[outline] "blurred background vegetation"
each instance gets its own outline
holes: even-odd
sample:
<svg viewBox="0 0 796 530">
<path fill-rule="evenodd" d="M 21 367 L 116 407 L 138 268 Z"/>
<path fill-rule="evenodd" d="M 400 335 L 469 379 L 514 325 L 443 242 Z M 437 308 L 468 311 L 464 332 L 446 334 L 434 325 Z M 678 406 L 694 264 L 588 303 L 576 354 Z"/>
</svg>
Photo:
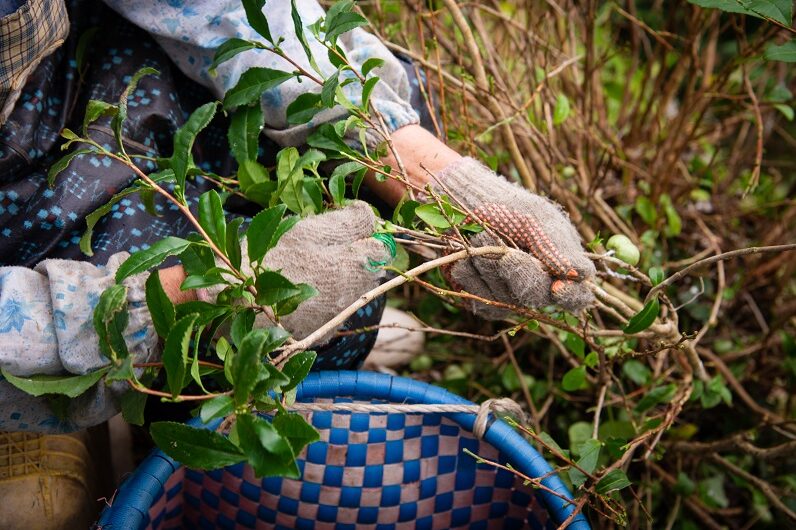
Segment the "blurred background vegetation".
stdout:
<svg viewBox="0 0 796 530">
<path fill-rule="evenodd" d="M 734 249 L 793 243 L 796 238 L 796 129 L 793 104 L 795 47 L 790 0 L 521 1 L 371 0 L 357 3 L 394 52 L 411 58 L 424 75 L 422 89 L 434 114 L 436 132 L 458 150 L 488 162 L 494 169 L 564 204 L 593 252 L 604 253 L 603 240 L 622 233 L 641 249 L 640 271 L 662 270 L 667 276 L 699 260 Z M 595 339 L 600 355 L 580 336 L 534 321 L 519 329 L 482 321 L 418 284 L 409 284 L 390 302 L 414 313 L 429 326 L 483 337 L 428 333 L 426 354 L 415 359 L 403 373 L 440 384 L 475 401 L 509 395 L 528 408 L 529 425 L 540 448 L 559 446 L 564 459 L 545 453 L 562 471 L 576 462 L 603 471 L 616 462 L 632 484 L 576 489 L 577 495 L 590 497 L 585 509 L 594 528 L 611 528 L 626 523 L 629 528 L 793 528 L 796 524 L 796 267 L 794 253 L 774 252 L 709 263 L 667 286 L 666 294 L 678 311 L 679 329 L 704 361 L 708 378 L 693 378 L 676 345 L 619 334 Z M 648 287 L 604 271 L 602 286 L 634 308 L 640 308 Z M 599 440 L 596 462 L 592 463 L 591 437 Z M 663 423 L 667 427 L 653 436 L 644 435 Z M 563 476 L 582 484 L 569 470 Z M 592 314 L 599 327 L 604 316 Z"/>
</svg>

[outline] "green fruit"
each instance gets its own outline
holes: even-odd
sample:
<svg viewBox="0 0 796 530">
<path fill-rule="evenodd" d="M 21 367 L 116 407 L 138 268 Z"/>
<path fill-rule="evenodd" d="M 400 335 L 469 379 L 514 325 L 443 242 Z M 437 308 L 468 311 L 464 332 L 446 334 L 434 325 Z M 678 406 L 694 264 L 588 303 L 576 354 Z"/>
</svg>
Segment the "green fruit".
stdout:
<svg viewBox="0 0 796 530">
<path fill-rule="evenodd" d="M 416 357 L 411 361 L 410 365 L 410 369 L 415 372 L 420 372 L 429 370 L 433 365 L 433 359 L 429 356 L 424 354 Z"/>
<path fill-rule="evenodd" d="M 629 238 L 624 235 L 618 234 L 611 237 L 606 244 L 606 249 L 614 251 L 617 258 L 626 263 L 634 266 L 639 262 L 640 256 L 639 250 L 632 242 Z"/>
<path fill-rule="evenodd" d="M 575 176 L 576 175 L 576 171 L 574 167 L 570 166 L 565 166 L 562 170 L 561 175 L 565 178 L 571 178 Z"/>
<path fill-rule="evenodd" d="M 460 365 L 453 364 L 447 366 L 444 371 L 443 376 L 446 381 L 454 380 L 459 379 L 467 379 L 467 374 Z"/>
</svg>

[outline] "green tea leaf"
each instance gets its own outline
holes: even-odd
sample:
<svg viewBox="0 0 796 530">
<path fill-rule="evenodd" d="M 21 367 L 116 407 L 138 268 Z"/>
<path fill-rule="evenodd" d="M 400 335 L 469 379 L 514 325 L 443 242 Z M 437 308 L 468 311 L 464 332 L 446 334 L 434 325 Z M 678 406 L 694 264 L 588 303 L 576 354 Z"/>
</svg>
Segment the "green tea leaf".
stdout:
<svg viewBox="0 0 796 530">
<path fill-rule="evenodd" d="M 296 413 L 283 413 L 276 416 L 273 420 L 273 425 L 281 436 L 288 441 L 295 455 L 299 455 L 305 446 L 316 441 L 320 438 L 318 431 L 309 424 L 307 422 L 304 417 Z"/>
<path fill-rule="evenodd" d="M 135 375 L 133 371 L 133 357 L 128 355 L 122 359 L 115 362 L 111 367 L 107 374 L 106 379 L 107 382 L 118 381 L 124 381 L 130 379 L 134 379 Z"/>
<path fill-rule="evenodd" d="M 588 473 L 593 473 L 596 468 L 603 443 L 596 439 L 585 440 L 580 448 L 580 456 L 577 462 L 579 467 Z M 587 477 L 583 472 L 573 467 L 569 471 L 570 479 L 575 487 L 579 487 L 586 481 Z"/>
<path fill-rule="evenodd" d="M 346 144 L 342 137 L 330 123 L 325 123 L 320 126 L 308 137 L 307 142 L 309 146 L 333 152 L 345 153 L 353 157 L 357 156 L 356 152 Z"/>
<path fill-rule="evenodd" d="M 55 162 L 49 169 L 47 175 L 47 179 L 48 185 L 52 188 L 55 183 L 55 180 L 60 173 L 67 168 L 73 159 L 78 156 L 92 153 L 93 151 L 89 149 L 78 149 L 67 154 Z"/>
<path fill-rule="evenodd" d="M 301 294 L 301 290 L 296 287 L 297 286 L 278 272 L 266 270 L 256 278 L 255 285 L 257 292 L 256 300 L 258 304 L 269 306 L 276 304 L 291 297 Z"/>
<path fill-rule="evenodd" d="M 649 302 L 635 315 L 630 319 L 628 323 L 622 330 L 627 334 L 635 334 L 647 329 L 652 325 L 659 314 L 660 308 L 659 302 L 657 298 L 655 298 Z"/>
<path fill-rule="evenodd" d="M 127 117 L 128 101 L 128 97 L 134 93 L 140 79 L 147 75 L 159 75 L 159 71 L 150 67 L 144 67 L 134 73 L 125 89 L 119 97 L 118 110 L 115 114 L 111 122 L 111 126 L 114 132 L 117 143 L 120 150 L 124 150 L 123 144 L 122 131 L 123 124 Z"/>
<path fill-rule="evenodd" d="M 273 44 L 273 39 L 271 35 L 267 19 L 263 13 L 263 9 L 266 0 L 242 0 L 243 5 L 249 25 L 258 33 L 269 42 Z"/>
<path fill-rule="evenodd" d="M 667 220 L 667 225 L 665 231 L 666 237 L 673 237 L 680 234 L 682 227 L 682 221 L 668 194 L 662 194 L 659 201 L 664 210 Z"/>
<path fill-rule="evenodd" d="M 200 289 L 224 283 L 224 279 L 219 274 L 211 273 L 212 274 L 198 275 L 188 275 L 183 281 L 180 286 L 180 290 Z"/>
<path fill-rule="evenodd" d="M 308 122 L 317 114 L 324 109 L 322 102 L 321 95 L 310 92 L 299 94 L 288 106 L 286 110 L 287 121 L 289 125 L 293 125 L 304 124 Z"/>
<path fill-rule="evenodd" d="M 335 205 L 342 205 L 345 198 L 346 180 L 345 182 L 346 176 L 341 172 L 337 172 L 336 169 L 330 178 L 328 183 L 329 191 L 332 196 Z"/>
<path fill-rule="evenodd" d="M 670 384 L 668 385 L 655 387 L 651 390 L 639 401 L 634 409 L 638 413 L 643 413 L 649 410 L 659 404 L 669 402 L 674 396 L 676 392 L 676 384 Z"/>
<path fill-rule="evenodd" d="M 101 100 L 90 100 L 86 107 L 82 128 L 83 134 L 84 137 L 88 137 L 88 126 L 102 116 L 114 116 L 118 111 L 118 106 Z"/>
<path fill-rule="evenodd" d="M 108 371 L 111 367 L 107 366 L 83 375 L 68 376 L 52 375 L 36 375 L 25 377 L 17 377 L 4 369 L 0 369 L 3 376 L 10 384 L 30 395 L 38 397 L 47 394 L 59 394 L 74 398 L 79 396 L 99 381 Z"/>
<path fill-rule="evenodd" d="M 294 34 L 299 41 L 311 66 L 316 72 L 320 72 L 308 43 L 300 15 L 295 0 L 291 0 L 291 15 L 294 26 Z"/>
<path fill-rule="evenodd" d="M 276 242 L 274 237 L 281 222 L 286 209 L 285 205 L 281 204 L 276 206 L 262 211 L 253 218 L 245 234 L 247 240 L 249 259 L 253 262 L 257 262 L 261 261 L 265 254 L 275 246 Z"/>
<path fill-rule="evenodd" d="M 78 72 L 83 72 L 86 65 L 86 53 L 93 42 L 99 30 L 99 28 L 95 26 L 83 31 L 80 36 L 75 51 L 75 61 Z"/>
<path fill-rule="evenodd" d="M 311 285 L 304 283 L 295 284 L 295 287 L 300 291 L 297 294 L 284 299 L 277 303 L 275 308 L 276 314 L 281 317 L 289 314 L 295 311 L 301 303 L 319 294 L 318 291 Z"/>
<path fill-rule="evenodd" d="M 142 426 L 145 421 L 144 413 L 147 399 L 147 394 L 131 389 L 122 394 L 120 401 L 120 405 L 123 417 L 126 422 L 133 425 Z"/>
<path fill-rule="evenodd" d="M 726 12 L 750 15 L 758 18 L 771 19 L 778 22 L 783 25 L 790 26 L 792 21 L 792 0 L 688 0 L 689 2 L 704 8 L 716 8 Z"/>
<path fill-rule="evenodd" d="M 631 483 L 622 469 L 614 469 L 609 472 L 599 480 L 595 488 L 597 493 L 604 495 L 614 491 L 623 489 L 631 485 Z"/>
<path fill-rule="evenodd" d="M 91 247 L 91 241 L 93 234 L 93 230 L 97 222 L 105 215 L 113 210 L 113 206 L 127 196 L 139 192 L 140 188 L 136 186 L 131 186 L 116 194 L 109 199 L 108 202 L 98 208 L 86 216 L 86 222 L 87 226 L 86 230 L 81 238 L 79 245 L 82 252 L 88 256 L 93 256 L 93 250 Z"/>
<path fill-rule="evenodd" d="M 570 113 L 570 103 L 568 98 L 563 94 L 559 94 L 557 97 L 553 113 L 553 121 L 554 125 L 559 125 L 565 122 L 568 117 Z"/>
<path fill-rule="evenodd" d="M 177 184 L 179 188 L 178 197 L 184 197 L 185 181 L 189 169 L 193 164 L 192 149 L 197 135 L 212 121 L 217 109 L 217 102 L 209 102 L 196 109 L 182 126 L 175 133 L 173 139 L 173 152 L 170 158 L 171 168 L 174 172 Z"/>
<path fill-rule="evenodd" d="M 147 307 L 152 318 L 155 329 L 157 333 L 160 337 L 166 337 L 175 324 L 175 310 L 174 305 L 165 292 L 161 283 L 158 271 L 153 271 L 147 279 L 145 286 L 145 290 Z"/>
<path fill-rule="evenodd" d="M 116 282 L 121 282 L 126 278 L 137 273 L 145 271 L 153 267 L 160 265 L 167 257 L 180 254 L 186 250 L 191 244 L 190 242 L 173 236 L 169 236 L 155 243 L 149 248 L 138 251 L 128 258 L 117 270 L 115 278 Z"/>
<path fill-rule="evenodd" d="M 315 361 L 317 356 L 316 352 L 312 351 L 302 351 L 293 356 L 287 361 L 282 369 L 283 374 L 290 378 L 290 382 L 281 389 L 286 392 L 294 388 L 306 377 Z"/>
<path fill-rule="evenodd" d="M 376 57 L 371 57 L 364 62 L 361 68 L 361 73 L 363 77 L 367 77 L 370 72 L 376 68 L 383 66 L 385 62 L 384 60 Z"/>
<path fill-rule="evenodd" d="M 166 339 L 162 355 L 162 360 L 166 373 L 167 385 L 173 397 L 177 397 L 184 387 L 190 341 L 197 318 L 197 314 L 190 314 L 177 321 L 168 335 Z"/>
<path fill-rule="evenodd" d="M 262 67 L 253 67 L 244 72 L 235 86 L 227 92 L 224 98 L 224 108 L 229 110 L 244 105 L 248 105 L 255 102 L 259 103 L 260 99 L 264 92 L 273 88 L 283 83 L 295 75 L 291 73 Z"/>
<path fill-rule="evenodd" d="M 592 435 L 592 424 L 584 421 L 579 421 L 570 425 L 568 429 L 568 434 L 570 449 L 573 455 L 577 456 L 581 455 L 581 448 L 586 440 L 590 439 Z"/>
<path fill-rule="evenodd" d="M 344 33 L 367 24 L 367 19 L 356 13 L 349 11 L 347 12 L 342 12 L 331 18 L 327 17 L 326 24 L 326 40 L 333 43 Z"/>
<path fill-rule="evenodd" d="M 295 456 L 289 443 L 284 439 L 270 422 L 250 414 L 238 415 L 235 427 L 240 447 L 246 455 L 248 461 L 254 469 L 255 475 L 259 477 L 270 476 L 285 476 L 293 478 L 298 478 L 300 474 L 295 461 Z"/>
<path fill-rule="evenodd" d="M 300 214 L 304 213 L 305 208 L 304 189 L 304 176 L 303 169 L 299 163 L 299 155 L 297 149 L 292 147 L 281 150 L 277 156 L 277 178 L 279 185 L 279 197 L 290 210 L 295 213 Z"/>
<path fill-rule="evenodd" d="M 239 313 L 233 320 L 230 329 L 230 337 L 233 343 L 239 348 L 243 340 L 249 333 L 253 327 L 256 314 L 252 309 L 247 309 Z"/>
<path fill-rule="evenodd" d="M 281 343 L 288 337 L 287 333 L 281 328 L 261 328 L 250 331 L 240 342 L 239 348 L 232 364 L 232 374 L 235 384 L 233 395 L 235 403 L 238 407 L 246 403 L 260 376 L 259 366 L 262 362 L 262 356 Z"/>
<path fill-rule="evenodd" d="M 257 104 L 250 106 L 242 107 L 236 110 L 231 119 L 227 135 L 230 148 L 239 165 L 243 165 L 245 161 L 254 161 L 257 159 L 259 144 L 259 136 L 263 126 L 263 115 L 261 105 Z M 245 187 L 241 181 L 241 187 L 245 189 Z M 267 174 L 265 180 L 267 180 Z"/>
<path fill-rule="evenodd" d="M 641 195 L 637 197 L 635 204 L 635 210 L 646 224 L 651 227 L 654 226 L 657 219 L 657 212 L 654 206 L 648 197 Z"/>
<path fill-rule="evenodd" d="M 337 88 L 339 85 L 339 70 L 332 74 L 324 81 L 322 88 L 320 99 L 322 105 L 328 108 L 332 108 L 335 103 L 335 95 Z"/>
<path fill-rule="evenodd" d="M 223 395 L 204 402 L 200 410 L 200 418 L 203 423 L 207 423 L 213 419 L 220 417 L 225 417 L 232 413 L 234 409 L 234 402 L 231 396 Z"/>
<path fill-rule="evenodd" d="M 199 199 L 199 222 L 202 227 L 210 238 L 219 248 L 224 249 L 226 244 L 226 221 L 221 200 L 219 195 L 215 190 L 211 190 L 202 194 Z"/>
<path fill-rule="evenodd" d="M 643 363 L 635 359 L 631 359 L 624 363 L 622 370 L 626 376 L 639 386 L 647 384 L 652 374 L 649 368 Z"/>
<path fill-rule="evenodd" d="M 650 268 L 648 272 L 649 277 L 653 286 L 655 286 L 661 283 L 665 277 L 665 274 L 662 268 L 656 266 Z"/>
<path fill-rule="evenodd" d="M 150 428 L 150 433 L 157 446 L 165 453 L 189 468 L 211 470 L 233 465 L 246 459 L 240 449 L 222 435 L 211 430 L 196 428 L 181 423 L 171 422 L 154 422 Z"/>
<path fill-rule="evenodd" d="M 796 40 L 792 40 L 780 45 L 776 45 L 772 44 L 767 47 L 764 53 L 764 58 L 767 60 L 780 61 L 790 63 L 796 62 Z"/>
<path fill-rule="evenodd" d="M 259 47 L 255 42 L 237 38 L 230 38 L 223 43 L 217 48 L 212 62 L 208 70 L 213 75 L 215 75 L 216 70 L 219 65 L 227 61 L 242 52 Z M 247 2 L 243 1 L 245 7 Z M 263 15 L 263 21 L 265 18 Z"/>
<path fill-rule="evenodd" d="M 239 217 L 232 220 L 228 225 L 226 229 L 226 244 L 225 242 L 226 253 L 232 264 L 236 269 L 240 269 L 242 260 L 242 254 L 240 242 L 241 235 L 240 232 L 240 227 L 245 219 Z"/>
<path fill-rule="evenodd" d="M 238 178 L 241 188 L 247 196 L 255 186 L 262 184 L 270 184 L 268 170 L 263 166 L 257 162 L 252 160 L 243 160 L 240 164 L 238 170 Z"/>
<path fill-rule="evenodd" d="M 565 374 L 562 380 L 562 388 L 567 392 L 576 391 L 585 388 L 586 384 L 586 367 L 582 365 L 571 369 Z"/>
<path fill-rule="evenodd" d="M 369 101 L 373 91 L 380 80 L 379 77 L 374 76 L 366 80 L 363 86 L 362 95 L 362 107 L 367 109 L 369 105 Z"/>
<path fill-rule="evenodd" d="M 698 485 L 700 498 L 709 506 L 716 508 L 727 508 L 730 504 L 724 486 L 724 476 L 718 475 L 700 481 Z"/>
<path fill-rule="evenodd" d="M 127 288 L 123 285 L 116 284 L 108 288 L 102 293 L 93 313 L 93 322 L 94 328 L 99 338 L 99 344 L 102 354 L 113 362 L 118 358 L 127 356 L 128 352 L 123 335 L 128 322 L 127 303 Z"/>
<path fill-rule="evenodd" d="M 415 214 L 427 224 L 435 228 L 446 229 L 451 227 L 451 223 L 442 212 L 439 206 L 440 205 L 428 203 L 416 207 Z"/>
<path fill-rule="evenodd" d="M 688 496 L 692 495 L 696 488 L 696 485 L 693 480 L 691 480 L 689 476 L 682 472 L 678 473 L 677 481 L 674 487 L 674 491 L 678 494 L 682 496 Z"/>
</svg>

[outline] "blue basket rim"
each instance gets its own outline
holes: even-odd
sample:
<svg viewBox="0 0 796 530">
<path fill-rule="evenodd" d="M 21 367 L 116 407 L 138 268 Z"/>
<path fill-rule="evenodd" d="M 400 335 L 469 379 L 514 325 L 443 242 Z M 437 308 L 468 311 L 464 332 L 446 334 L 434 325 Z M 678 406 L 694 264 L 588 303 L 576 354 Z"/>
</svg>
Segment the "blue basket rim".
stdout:
<svg viewBox="0 0 796 530">
<path fill-rule="evenodd" d="M 471 404 L 473 403 L 442 388 L 408 378 L 375 372 L 359 371 L 322 371 L 310 373 L 297 388 L 296 401 L 323 398 L 348 397 L 367 400 L 376 399 L 397 403 L 451 404 Z M 99 520 L 100 527 L 122 527 L 106 525 L 123 523 L 125 528 L 143 528 L 148 519 L 148 511 L 168 479 L 181 465 L 156 448 L 121 485 L 111 506 L 106 507 Z M 512 466 L 529 477 L 541 477 L 553 471 L 545 459 L 516 431 L 500 419 L 491 422 L 483 439 L 501 452 Z M 574 506 L 560 497 L 538 489 L 536 493 L 543 502 L 554 523 L 559 525 L 571 515 Z M 541 483 L 563 497 L 573 499 L 572 494 L 557 474 L 550 474 Z M 471 433 L 476 416 L 471 413 L 445 413 L 444 415 Z M 568 530 L 590 530 L 589 524 L 581 512 L 568 525 Z M 214 429 L 220 424 L 220 419 L 203 424 L 199 418 L 193 418 L 186 423 L 195 427 Z"/>
</svg>

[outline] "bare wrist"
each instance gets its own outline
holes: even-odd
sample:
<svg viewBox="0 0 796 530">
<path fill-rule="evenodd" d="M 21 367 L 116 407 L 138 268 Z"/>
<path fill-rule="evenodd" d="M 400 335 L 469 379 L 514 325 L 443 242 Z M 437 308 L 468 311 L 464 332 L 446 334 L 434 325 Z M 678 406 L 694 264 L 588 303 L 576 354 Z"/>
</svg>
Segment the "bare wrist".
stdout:
<svg viewBox="0 0 796 530">
<path fill-rule="evenodd" d="M 413 186 L 423 187 L 434 179 L 431 175 L 437 175 L 452 163 L 462 158 L 461 156 L 432 134 L 418 125 L 409 125 L 396 130 L 391 137 L 393 146 L 406 170 L 407 178 Z M 367 176 L 367 183 L 370 189 L 390 204 L 395 205 L 399 202 L 406 192 L 406 186 L 402 183 L 390 178 L 382 182 L 378 182 L 373 174 Z M 381 161 L 395 170 L 400 166 L 391 152 Z"/>
<path fill-rule="evenodd" d="M 174 304 L 178 304 L 190 301 L 197 300 L 196 294 L 194 290 L 181 290 L 180 286 L 187 276 L 182 265 L 177 265 L 171 267 L 159 270 L 159 275 L 161 283 L 166 294 Z"/>
</svg>

